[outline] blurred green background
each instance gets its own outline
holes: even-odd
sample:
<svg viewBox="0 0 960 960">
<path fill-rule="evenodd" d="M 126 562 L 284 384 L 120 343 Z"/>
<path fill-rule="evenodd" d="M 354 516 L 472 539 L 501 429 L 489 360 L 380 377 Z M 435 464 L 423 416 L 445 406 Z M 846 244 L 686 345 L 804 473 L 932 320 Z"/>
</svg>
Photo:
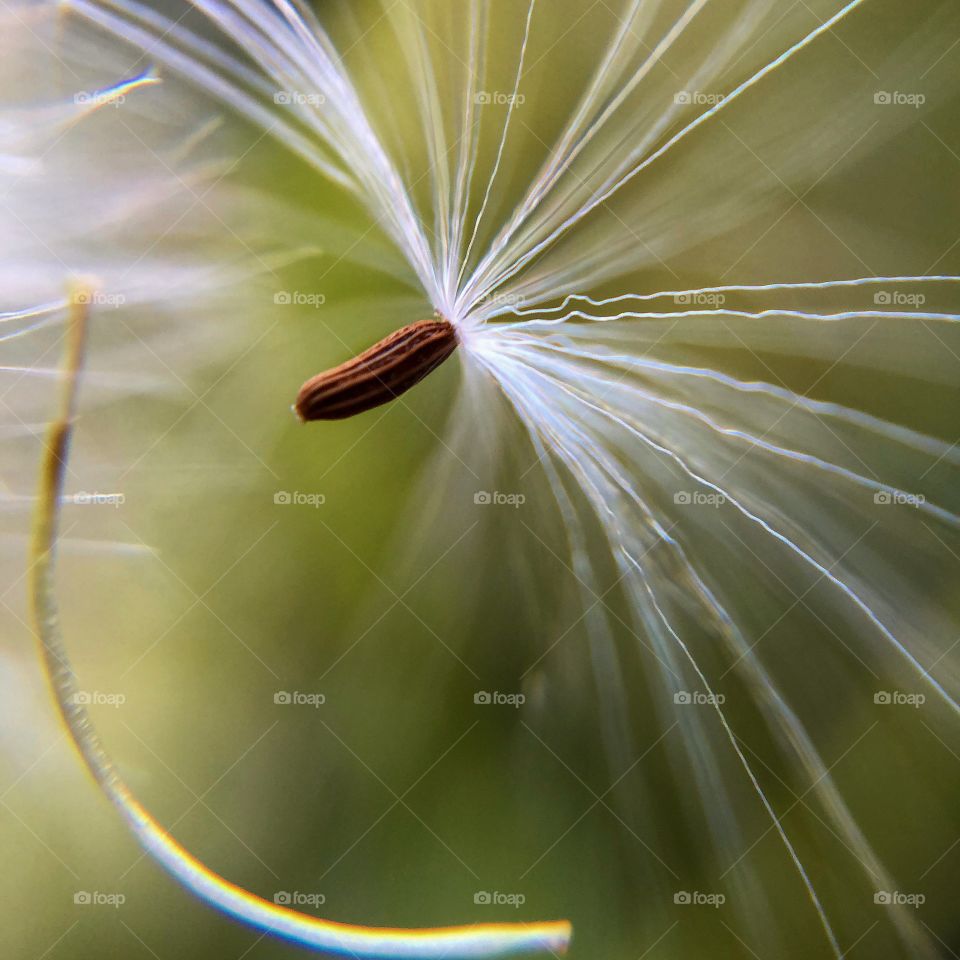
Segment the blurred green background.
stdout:
<svg viewBox="0 0 960 960">
<path fill-rule="evenodd" d="M 746 925 L 738 908 L 674 907 L 672 891 L 721 889 L 709 840 L 688 830 L 662 729 L 640 725 L 645 776 L 660 784 L 655 812 L 630 808 L 631 771 L 610 770 L 604 755 L 598 701 L 559 517 L 533 453 L 493 390 L 472 416 L 507 435 L 495 463 L 463 460 L 449 448 L 446 430 L 462 383 L 459 358 L 446 365 L 403 402 L 345 423 L 299 426 L 288 408 L 302 380 L 431 309 L 410 287 L 327 253 L 243 284 L 249 313 L 222 317 L 232 333 L 219 360 L 168 369 L 124 331 L 97 324 L 94 345 L 128 338 L 124 372 L 157 376 L 170 391 L 85 407 L 76 438 L 75 489 L 121 491 L 121 506 L 67 507 L 60 575 L 64 626 L 82 690 L 124 699 L 92 708 L 104 741 L 142 803 L 202 862 L 267 899 L 284 892 L 302 909 L 344 922 L 415 926 L 570 917 L 575 928 L 574 958 L 828 957 L 828 948 L 786 854 L 758 811 L 750 870 L 777 910 Z M 303 953 L 227 921 L 183 891 L 142 854 L 82 770 L 57 725 L 22 618 L 22 579 L 4 594 L 0 836 L 7 866 L 0 880 L 0 950 L 8 957 L 283 958 Z M 885 272 L 919 272 L 956 237 L 960 141 L 955 48 L 927 79 L 932 108 L 877 131 L 868 105 L 848 141 L 854 157 L 818 185 L 810 203 Z M 853 762 L 834 771 L 863 830 L 907 889 L 925 892 L 922 920 L 948 956 L 960 949 L 957 911 L 960 745 L 954 726 L 903 712 L 883 718 Z M 817 127 L 817 95 L 799 97 L 792 118 L 782 108 L 791 86 L 815 91 L 884 58 L 937 5 L 876 2 L 804 55 L 801 65 L 756 94 L 757 119 L 731 114 L 747 133 L 779 116 L 784 129 Z M 778 221 L 758 248 L 753 213 L 672 263 L 684 282 L 698 283 L 745 252 L 741 276 L 856 274 L 840 248 L 825 250 L 809 214 L 798 208 Z M 551 0 L 540 27 L 562 34 L 576 14 L 585 18 L 525 88 L 540 107 L 528 123 L 545 138 L 566 114 L 614 14 L 570 0 Z M 851 956 L 906 957 L 889 935 L 871 934 L 872 903 L 845 903 L 850 856 L 827 831 L 785 815 L 840 927 Z M 265 139 L 246 154 L 237 175 L 304 211 L 338 218 L 360 233 L 365 215 Z M 956 391 L 926 393 L 905 380 L 902 395 L 869 398 L 939 436 L 956 426 Z M 877 718 L 858 703 L 833 701 L 822 719 L 812 690 L 810 725 L 840 745 Z M 491 66 L 509 77 L 522 24 L 501 3 Z M 493 221 L 498 223 L 539 157 L 533 144 L 509 170 Z M 391 78 L 389 38 L 375 34 L 354 68 L 362 82 L 374 62 Z M 334 3 L 319 12 L 345 39 L 375 14 L 359 5 L 359 27 Z M 474 504 L 472 491 L 523 491 L 522 511 Z M 273 306 L 277 290 L 323 295 L 321 306 Z M 801 134 L 794 147 L 815 179 L 827 168 Z M 481 691 L 525 695 L 523 708 L 474 702 Z M 79 891 L 123 895 L 122 907 L 75 904 Z M 794 811 L 789 788 L 768 779 L 775 808 Z M 268 226 L 250 209 L 249 231 L 285 235 L 282 216 Z M 142 549 L 91 552 L 83 540 L 119 540 Z M 649 289 L 669 289 L 676 279 L 652 268 L 642 275 Z M 283 703 L 284 695 L 323 696 L 323 704 Z M 484 905 L 483 893 L 504 894 L 510 903 Z M 309 242 L 309 224 L 296 226 L 296 243 Z M 284 492 L 315 502 L 282 503 Z"/>
</svg>

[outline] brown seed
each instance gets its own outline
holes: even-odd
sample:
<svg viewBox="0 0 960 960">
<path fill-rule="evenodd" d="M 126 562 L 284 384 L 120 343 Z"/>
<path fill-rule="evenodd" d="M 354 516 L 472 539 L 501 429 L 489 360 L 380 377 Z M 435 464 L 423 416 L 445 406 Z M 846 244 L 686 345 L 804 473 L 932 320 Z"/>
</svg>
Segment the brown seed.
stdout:
<svg viewBox="0 0 960 960">
<path fill-rule="evenodd" d="M 345 363 L 312 377 L 301 388 L 296 399 L 295 410 L 302 421 L 344 419 L 374 408 L 398 397 L 419 382 L 453 353 L 458 344 L 456 330 L 447 320 L 420 320 L 403 327 Z"/>
</svg>

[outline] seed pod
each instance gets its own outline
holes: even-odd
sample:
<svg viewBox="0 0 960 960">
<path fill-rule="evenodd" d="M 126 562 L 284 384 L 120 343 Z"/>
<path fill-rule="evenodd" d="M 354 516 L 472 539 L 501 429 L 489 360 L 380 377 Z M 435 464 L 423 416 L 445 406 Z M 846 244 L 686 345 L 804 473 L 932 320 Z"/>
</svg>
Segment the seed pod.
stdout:
<svg viewBox="0 0 960 960">
<path fill-rule="evenodd" d="M 439 319 L 419 321 L 403 327 L 345 363 L 312 377 L 300 388 L 294 408 L 302 421 L 345 419 L 376 407 L 396 398 L 418 383 L 453 353 L 458 344 L 456 330 L 447 320 Z"/>
</svg>

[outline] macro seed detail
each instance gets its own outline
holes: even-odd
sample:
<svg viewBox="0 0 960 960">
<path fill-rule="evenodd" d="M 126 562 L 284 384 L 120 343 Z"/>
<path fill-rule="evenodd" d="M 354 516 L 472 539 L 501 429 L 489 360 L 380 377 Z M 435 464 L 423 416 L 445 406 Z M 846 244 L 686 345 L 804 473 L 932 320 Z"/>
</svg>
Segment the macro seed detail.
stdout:
<svg viewBox="0 0 960 960">
<path fill-rule="evenodd" d="M 401 328 L 355 357 L 306 381 L 299 391 L 294 409 L 302 421 L 344 419 L 374 408 L 395 399 L 417 384 L 455 351 L 459 341 L 454 326 L 445 319 L 420 320 Z"/>
</svg>

